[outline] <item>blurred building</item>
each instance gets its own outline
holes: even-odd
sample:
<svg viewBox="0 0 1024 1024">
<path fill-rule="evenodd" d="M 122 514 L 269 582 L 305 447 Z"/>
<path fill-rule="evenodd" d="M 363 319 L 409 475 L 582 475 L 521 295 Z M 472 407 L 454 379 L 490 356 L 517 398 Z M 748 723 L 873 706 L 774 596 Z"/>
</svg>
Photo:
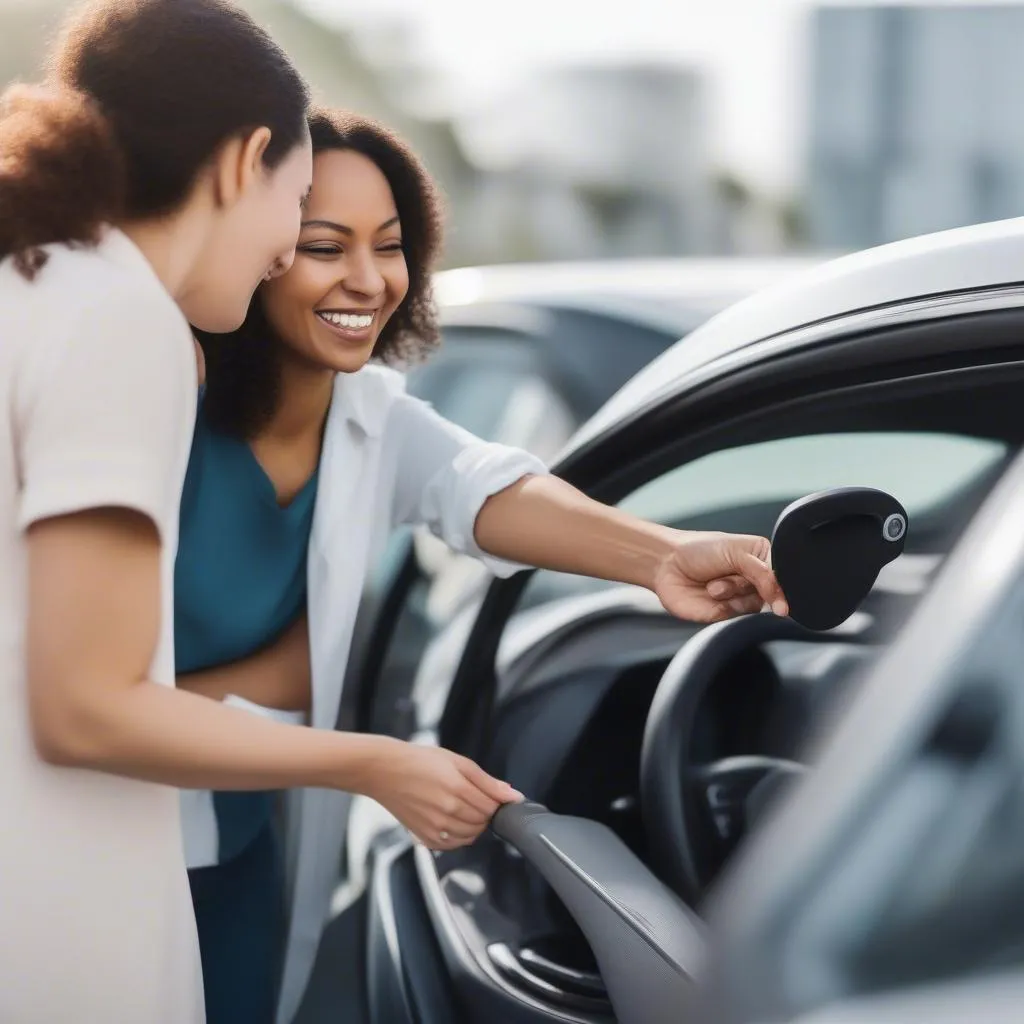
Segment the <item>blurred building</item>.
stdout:
<svg viewBox="0 0 1024 1024">
<path fill-rule="evenodd" d="M 480 260 L 498 259 L 497 245 L 510 249 L 513 258 L 565 259 L 670 254 L 706 250 L 710 247 L 709 180 L 703 82 L 695 72 L 679 67 L 613 66 L 558 68 L 537 76 L 522 88 L 459 123 L 460 132 L 472 161 L 486 170 L 474 207 L 476 217 L 490 226 L 490 238 L 477 238 Z"/>
<path fill-rule="evenodd" d="M 348 34 L 322 25 L 287 0 L 235 0 L 269 30 L 291 56 L 309 82 L 318 102 L 347 108 L 384 121 L 407 139 L 442 185 L 454 211 L 464 206 L 467 194 L 475 195 L 477 174 L 466 159 L 450 122 L 416 117 L 393 99 L 383 78 Z M 0 85 L 16 79 L 35 80 L 39 76 L 46 46 L 72 0 L 0 0 Z M 457 241 L 448 253 L 451 260 L 461 263 Z"/>
<path fill-rule="evenodd" d="M 849 4 L 823 6 L 814 13 L 807 221 L 811 242 L 831 248 L 862 247 L 942 229 L 1024 214 L 1024 139 L 1018 109 L 1024 90 L 1024 62 L 1020 54 L 1024 31 L 1024 5 L 974 3 L 961 5 L 856 6 Z"/>
<path fill-rule="evenodd" d="M 566 67 L 541 74 L 499 102 L 455 123 L 437 97 L 431 70 L 418 62 L 413 41 L 401 23 L 355 32 L 315 16 L 316 6 L 294 0 L 236 0 L 277 38 L 307 78 L 318 100 L 381 119 L 407 139 L 442 187 L 449 213 L 445 265 L 514 261 L 771 251 L 787 245 L 778 212 L 738 181 L 710 166 L 705 83 L 701 75 L 686 67 L 645 64 Z M 0 0 L 0 84 L 38 76 L 47 41 L 72 0 Z"/>
</svg>

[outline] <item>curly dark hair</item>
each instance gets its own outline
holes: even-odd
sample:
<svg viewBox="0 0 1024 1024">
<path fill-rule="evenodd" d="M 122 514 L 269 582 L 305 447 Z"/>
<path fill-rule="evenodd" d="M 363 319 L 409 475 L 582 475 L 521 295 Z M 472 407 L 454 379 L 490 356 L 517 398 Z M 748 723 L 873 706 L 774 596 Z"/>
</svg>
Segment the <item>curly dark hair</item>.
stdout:
<svg viewBox="0 0 1024 1024">
<path fill-rule="evenodd" d="M 440 332 L 431 276 L 443 242 L 443 210 L 439 190 L 419 159 L 402 139 L 378 122 L 347 112 L 317 108 L 310 112 L 309 125 L 314 155 L 331 151 L 355 151 L 373 162 L 384 175 L 393 194 L 401 226 L 410 285 L 406 297 L 381 331 L 371 358 L 393 365 L 408 365 L 422 359 L 439 344 Z M 280 373 L 282 341 L 267 318 L 259 288 L 241 328 L 226 335 L 194 331 L 203 351 L 206 368 L 205 416 L 213 430 L 249 440 L 263 428 L 276 411 L 280 397 Z"/>
</svg>

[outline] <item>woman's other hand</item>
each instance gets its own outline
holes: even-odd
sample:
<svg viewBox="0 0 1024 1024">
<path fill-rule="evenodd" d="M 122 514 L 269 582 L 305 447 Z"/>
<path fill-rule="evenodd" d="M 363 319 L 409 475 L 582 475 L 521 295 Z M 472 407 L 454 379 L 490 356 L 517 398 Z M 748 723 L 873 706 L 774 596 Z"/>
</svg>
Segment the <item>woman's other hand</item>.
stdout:
<svg viewBox="0 0 1024 1024">
<path fill-rule="evenodd" d="M 490 776 L 472 761 L 445 749 L 398 741 L 387 744 L 385 752 L 370 764 L 366 783 L 359 790 L 383 806 L 424 845 L 434 850 L 449 850 L 472 843 L 484 830 L 499 807 L 507 803 L 523 801 L 523 796 L 506 783 Z"/>
<path fill-rule="evenodd" d="M 722 533 L 679 534 L 682 539 L 663 558 L 655 571 L 653 588 L 667 611 L 683 619 L 708 623 L 759 611 L 767 604 L 776 615 L 788 615 L 788 605 L 770 564 L 770 543 L 766 538 Z"/>
</svg>

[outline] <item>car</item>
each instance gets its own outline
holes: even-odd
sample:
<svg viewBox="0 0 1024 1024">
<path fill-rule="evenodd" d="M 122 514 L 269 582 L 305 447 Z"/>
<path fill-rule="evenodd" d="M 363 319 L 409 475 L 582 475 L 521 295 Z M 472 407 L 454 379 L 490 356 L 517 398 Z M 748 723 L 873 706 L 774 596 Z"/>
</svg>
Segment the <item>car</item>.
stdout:
<svg viewBox="0 0 1024 1024">
<path fill-rule="evenodd" d="M 927 929 L 927 921 L 982 923 L 943 886 L 966 864 L 978 865 L 976 884 L 1018 878 L 1015 815 L 990 865 L 977 838 L 1017 806 L 1003 783 L 1013 774 L 1020 697 L 994 704 L 984 695 L 992 661 L 1006 658 L 995 689 L 1008 692 L 1019 637 L 991 647 L 977 676 L 955 656 L 980 641 L 982 624 L 1012 630 L 1023 606 L 1013 601 L 996 616 L 996 584 L 1021 566 L 1018 518 L 995 530 L 987 501 L 997 501 L 1024 439 L 1019 399 L 1024 373 L 1024 219 L 901 242 L 812 268 L 715 316 L 640 372 L 574 436 L 552 468 L 593 496 L 674 527 L 770 533 L 781 509 L 805 494 L 848 485 L 876 487 L 897 497 L 910 516 L 904 554 L 884 570 L 858 610 L 843 625 L 822 634 L 766 613 L 702 628 L 673 619 L 645 591 L 529 571 L 495 582 L 431 641 L 416 684 L 416 738 L 465 753 L 527 794 L 530 804 L 500 811 L 490 832 L 469 848 L 436 855 L 417 845 L 370 800 L 353 801 L 343 881 L 300 1019 L 312 1021 L 343 1005 L 352 1021 L 621 1022 L 790 1020 L 860 994 L 865 938 L 880 919 L 891 928 L 871 980 L 948 982 L 956 935 Z M 983 691 L 983 703 L 945 704 L 952 669 Z M 966 605 L 976 590 L 950 589 L 968 569 L 989 601 L 980 611 Z M 903 938 L 937 951 L 924 972 Z M 995 718 L 1008 736 L 997 748 L 985 742 Z M 925 649 L 920 679 L 906 644 Z M 534 587 L 553 595 L 522 612 Z M 885 968 L 898 953 L 915 969 Z"/>
<path fill-rule="evenodd" d="M 706 909 L 710 924 L 706 971 L 693 1007 L 696 1019 L 723 1024 L 851 1024 L 855 1021 L 901 1024 L 983 1021 L 1004 1024 L 1020 1020 L 1024 982 L 1020 961 L 1024 917 L 1019 896 L 1024 875 L 1019 852 L 1024 826 L 1024 692 L 1020 684 L 1024 596 L 1024 458 L 1019 453 L 970 524 L 905 628 L 859 684 L 854 698 L 820 735 L 812 753 L 814 768 L 735 860 Z"/>
<path fill-rule="evenodd" d="M 555 457 L 577 428 L 641 368 L 709 317 L 746 296 L 816 263 L 816 256 L 764 258 L 691 258 L 524 264 L 458 268 L 441 272 L 434 278 L 444 344 L 427 362 L 409 368 L 408 389 L 454 422 L 485 439 L 517 445 L 548 461 Z M 361 709 L 351 727 L 406 737 L 411 727 L 409 693 L 414 672 L 428 640 L 477 592 L 485 580 L 475 560 L 454 557 L 425 531 L 403 530 L 393 538 L 366 590 L 362 620 L 375 626 L 356 630 L 361 640 L 351 659 L 351 677 L 375 677 L 375 703 Z M 385 595 L 397 603 L 403 590 L 409 591 L 401 621 L 392 620 L 380 603 Z M 379 665 L 379 652 L 388 651 L 387 663 Z"/>
</svg>

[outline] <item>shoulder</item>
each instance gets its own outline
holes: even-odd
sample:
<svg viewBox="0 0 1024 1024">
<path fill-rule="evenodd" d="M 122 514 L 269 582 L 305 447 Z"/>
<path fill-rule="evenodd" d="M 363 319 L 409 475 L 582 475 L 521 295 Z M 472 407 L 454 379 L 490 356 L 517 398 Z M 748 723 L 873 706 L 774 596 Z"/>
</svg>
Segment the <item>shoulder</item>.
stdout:
<svg viewBox="0 0 1024 1024">
<path fill-rule="evenodd" d="M 154 330 L 163 325 L 180 333 L 188 328 L 185 318 L 140 251 L 119 231 L 110 228 L 98 245 L 91 247 L 71 247 L 59 244 L 44 247 L 49 259 L 37 279 L 28 286 L 48 292 L 60 289 L 64 309 L 70 308 L 114 322 L 143 315 L 154 316 Z"/>
<path fill-rule="evenodd" d="M 155 362 L 180 366 L 183 354 L 187 353 L 190 367 L 195 372 L 194 339 L 185 317 L 139 249 L 121 232 L 111 228 L 97 246 L 88 249 L 54 246 L 49 251 L 50 257 L 38 282 L 49 291 L 60 289 L 62 313 L 74 327 L 74 345 L 87 338 L 99 355 L 105 353 L 131 364 L 144 357 Z"/>
<path fill-rule="evenodd" d="M 19 373 L 35 374 L 68 357 L 72 351 L 88 349 L 98 364 L 134 363 L 144 357 L 161 366 L 164 373 L 177 372 L 183 348 L 188 355 L 194 376 L 195 364 L 190 330 L 185 318 L 140 251 L 119 233 L 94 247 L 70 247 L 59 243 L 44 247 L 48 259 L 32 281 L 22 277 L 9 258 L 0 263 L 0 303 L 4 332 L 19 340 L 16 357 Z"/>
<path fill-rule="evenodd" d="M 32 344 L 23 345 L 19 360 L 19 375 L 25 395 L 37 393 L 40 383 L 70 376 L 73 367 L 80 387 L 98 387 L 101 377 L 108 387 L 138 387 L 144 382 L 158 388 L 194 385 L 196 365 L 188 322 L 138 249 L 118 232 L 91 248 L 73 248 L 62 244 L 45 247 L 49 258 L 34 281 L 25 281 L 6 261 L 2 288 L 14 299 L 14 289 L 20 289 L 19 298 L 12 304 L 20 307 L 31 324 Z"/>
</svg>

